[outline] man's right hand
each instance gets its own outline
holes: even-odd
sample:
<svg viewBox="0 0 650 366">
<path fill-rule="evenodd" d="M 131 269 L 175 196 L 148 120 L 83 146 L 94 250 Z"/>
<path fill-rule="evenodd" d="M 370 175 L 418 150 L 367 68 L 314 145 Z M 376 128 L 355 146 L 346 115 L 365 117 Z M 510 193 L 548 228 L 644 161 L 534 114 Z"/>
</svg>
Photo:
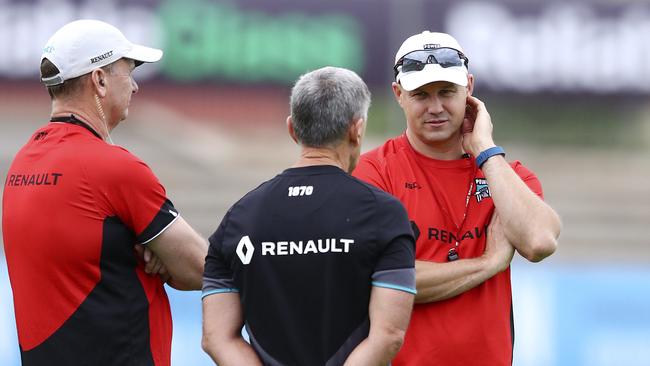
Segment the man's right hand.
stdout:
<svg viewBox="0 0 650 366">
<path fill-rule="evenodd" d="M 506 238 L 501 221 L 495 211 L 493 215 L 487 230 L 486 248 L 482 256 L 473 258 L 464 258 L 451 262 L 440 263 L 428 261 L 416 260 L 416 284 L 417 288 L 416 303 L 427 303 L 449 299 L 465 292 L 479 285 L 492 277 L 496 274 L 508 268 L 513 257 L 515 249 Z"/>
<path fill-rule="evenodd" d="M 140 260 L 144 261 L 145 266 L 144 270 L 146 274 L 153 275 L 159 275 L 163 282 L 167 282 L 171 277 L 169 273 L 163 263 L 161 259 L 153 253 L 150 249 L 143 245 L 139 244 L 135 244 L 134 248 L 137 255 Z"/>
<path fill-rule="evenodd" d="M 207 254 L 207 242 L 187 224 L 182 217 L 178 217 L 175 221 L 153 240 L 147 244 L 147 248 L 151 250 L 157 259 L 161 261 L 168 275 L 167 282 L 170 286 L 178 290 L 200 290 L 202 287 L 202 279 L 206 254 Z"/>
<path fill-rule="evenodd" d="M 515 249 L 506 238 L 500 219 L 496 211 L 493 215 L 488 227 L 486 243 L 486 247 L 483 256 L 485 258 L 489 261 L 491 267 L 495 270 L 495 274 L 505 270 L 510 264 L 514 254 Z"/>
</svg>

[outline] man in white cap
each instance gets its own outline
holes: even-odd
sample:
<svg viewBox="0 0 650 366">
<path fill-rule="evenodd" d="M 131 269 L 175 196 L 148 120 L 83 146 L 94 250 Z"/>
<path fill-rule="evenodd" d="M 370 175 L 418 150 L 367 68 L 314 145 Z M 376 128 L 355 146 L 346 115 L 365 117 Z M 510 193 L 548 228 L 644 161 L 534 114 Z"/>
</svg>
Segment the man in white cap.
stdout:
<svg viewBox="0 0 650 366">
<path fill-rule="evenodd" d="M 472 96 L 474 77 L 468 71 L 468 60 L 458 42 L 449 34 L 424 31 L 405 40 L 395 56 L 395 82 L 391 83 L 395 97 L 406 115 L 406 132 L 362 156 L 354 175 L 396 196 L 406 207 L 416 238 L 416 303 L 402 349 L 394 361 L 393 365 L 511 365 L 514 339 L 509 265 L 515 251 L 530 261 L 537 262 L 552 254 L 556 250 L 561 224 L 558 216 L 552 208 L 543 202 L 540 182 L 533 173 L 518 162 L 507 163 L 504 150 L 493 142 L 491 120 L 483 102 Z"/>
<path fill-rule="evenodd" d="M 207 244 L 181 217 L 166 196 L 165 190 L 148 166 L 126 150 L 111 144 L 110 131 L 127 117 L 131 96 L 139 90 L 131 74 L 134 68 L 144 62 L 157 62 L 163 51 L 130 43 L 118 29 L 106 23 L 93 20 L 78 20 L 63 26 L 47 42 L 41 58 L 41 77 L 52 99 L 51 121 L 35 132 L 14 159 L 6 177 L 3 200 L 3 237 L 6 257 L 13 294 L 22 365 L 170 365 L 172 323 L 169 304 L 163 285 L 163 280 L 178 289 L 191 290 L 200 289 Z"/>
</svg>

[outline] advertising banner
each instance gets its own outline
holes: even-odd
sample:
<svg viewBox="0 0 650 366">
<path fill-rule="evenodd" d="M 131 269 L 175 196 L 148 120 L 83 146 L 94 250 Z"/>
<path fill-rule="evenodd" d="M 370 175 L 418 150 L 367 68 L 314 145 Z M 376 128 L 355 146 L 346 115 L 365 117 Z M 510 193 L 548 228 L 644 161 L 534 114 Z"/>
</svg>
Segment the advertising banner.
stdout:
<svg viewBox="0 0 650 366">
<path fill-rule="evenodd" d="M 220 0 L 145 0 L 135 1 L 57 0 L 18 1 L 0 0 L 0 79 L 36 79 L 41 50 L 49 35 L 68 21 L 80 18 L 93 18 L 107 21 L 115 25 L 134 41 L 163 48 L 165 52 L 163 62 L 142 72 L 139 77 L 174 83 L 209 83 L 290 85 L 301 73 L 326 65 L 346 67 L 358 71 L 371 86 L 391 81 L 394 52 L 406 37 L 426 29 L 451 33 L 460 41 L 470 59 L 470 69 L 485 88 L 496 92 L 605 93 L 647 93 L 650 89 L 650 44 L 643 39 L 650 31 L 650 4 L 643 2 L 552 1 L 538 2 L 503 1 L 397 0 L 308 1 Z"/>
</svg>

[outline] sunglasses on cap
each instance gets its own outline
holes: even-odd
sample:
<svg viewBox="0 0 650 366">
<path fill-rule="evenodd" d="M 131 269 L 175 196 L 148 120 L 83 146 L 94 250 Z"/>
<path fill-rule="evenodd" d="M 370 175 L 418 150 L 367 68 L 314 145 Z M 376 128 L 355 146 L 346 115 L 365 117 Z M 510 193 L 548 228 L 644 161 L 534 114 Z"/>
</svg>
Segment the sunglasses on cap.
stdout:
<svg viewBox="0 0 650 366">
<path fill-rule="evenodd" d="M 434 48 L 436 49 L 419 50 L 408 53 L 401 58 L 394 67 L 395 78 L 400 72 L 420 71 L 423 70 L 426 64 L 437 64 L 444 68 L 456 66 L 463 66 L 467 67 L 469 60 L 462 52 L 452 48 Z"/>
</svg>

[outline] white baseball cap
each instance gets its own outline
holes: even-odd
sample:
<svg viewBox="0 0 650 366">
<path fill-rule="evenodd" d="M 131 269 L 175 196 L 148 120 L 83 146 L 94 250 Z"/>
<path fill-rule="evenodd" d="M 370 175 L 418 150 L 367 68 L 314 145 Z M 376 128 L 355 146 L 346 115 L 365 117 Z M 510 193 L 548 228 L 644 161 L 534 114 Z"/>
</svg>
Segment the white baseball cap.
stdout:
<svg viewBox="0 0 650 366">
<path fill-rule="evenodd" d="M 448 81 L 463 86 L 467 86 L 468 82 L 468 71 L 466 63 L 461 66 L 457 66 L 443 67 L 436 63 L 427 63 L 421 71 L 414 71 L 402 72 L 400 65 L 396 69 L 396 81 L 400 83 L 405 90 L 410 91 L 429 83 L 437 81 Z M 395 66 L 399 63 L 404 56 L 412 52 L 417 51 L 433 50 L 439 48 L 450 48 L 464 53 L 458 41 L 449 34 L 437 32 L 424 31 L 422 33 L 411 36 L 404 41 L 397 52 L 395 58 Z"/>
<path fill-rule="evenodd" d="M 162 50 L 147 47 L 131 43 L 117 28 L 107 23 L 96 20 L 76 20 L 65 25 L 52 35 L 43 49 L 41 61 L 46 58 L 56 66 L 60 72 L 54 76 L 40 79 L 47 86 L 59 85 L 65 81 L 88 73 L 95 69 L 108 65 L 122 58 L 128 58 L 136 61 L 136 65 L 145 62 L 155 62 L 161 59 L 163 53 Z"/>
</svg>

